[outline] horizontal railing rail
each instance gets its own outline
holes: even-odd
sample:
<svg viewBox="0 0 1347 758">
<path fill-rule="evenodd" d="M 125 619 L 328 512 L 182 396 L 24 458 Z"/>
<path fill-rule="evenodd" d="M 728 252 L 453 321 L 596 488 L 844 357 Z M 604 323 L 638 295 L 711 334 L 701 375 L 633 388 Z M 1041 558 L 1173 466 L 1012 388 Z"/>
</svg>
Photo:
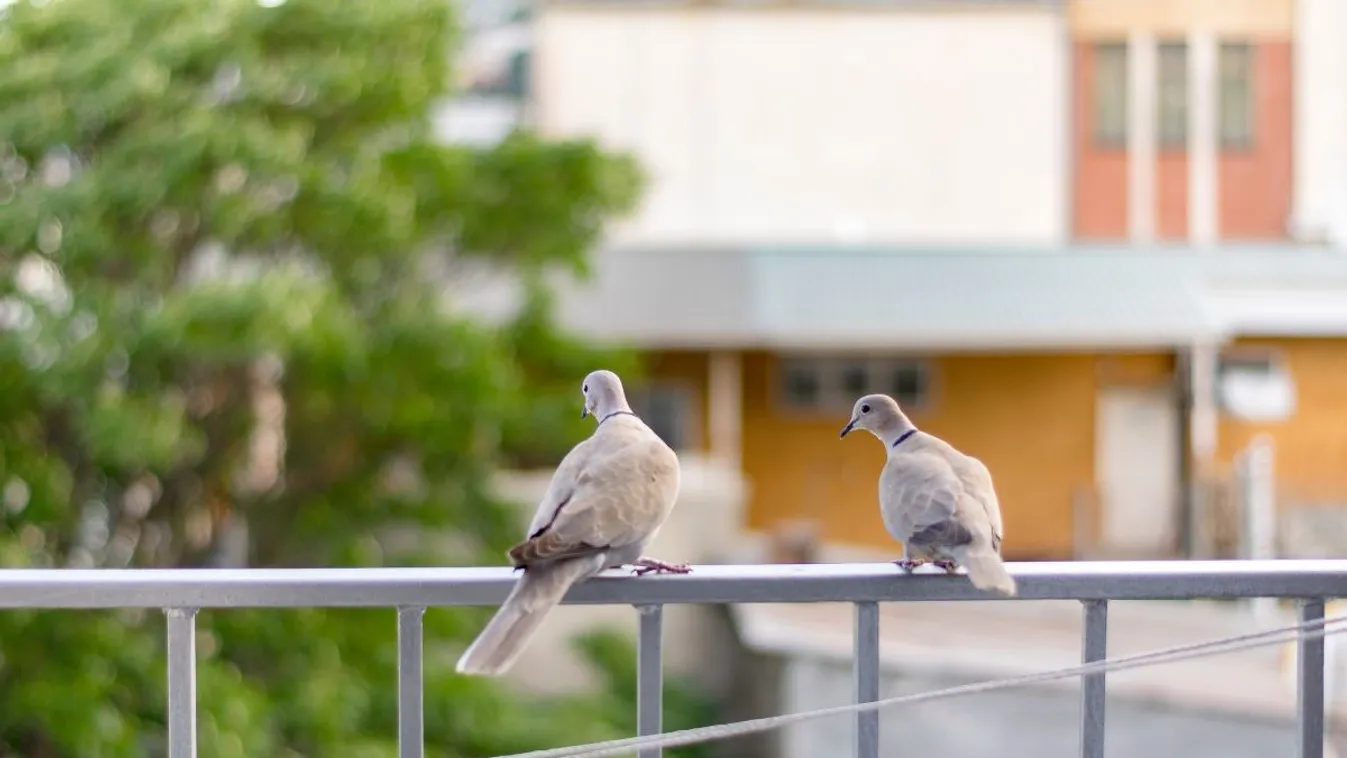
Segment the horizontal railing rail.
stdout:
<svg viewBox="0 0 1347 758">
<path fill-rule="evenodd" d="M 397 609 L 399 661 L 399 756 L 405 758 L 423 757 L 422 616 L 426 607 L 498 604 L 504 599 L 518 576 L 507 568 L 375 568 L 357 569 L 0 570 L 0 609 L 83 609 L 160 608 L 167 614 L 169 758 L 196 758 L 195 616 L 198 610 L 222 608 L 383 607 Z M 571 589 L 565 603 L 634 605 L 639 611 L 638 662 L 638 733 L 659 734 L 662 708 L 662 608 L 669 604 L 850 602 L 855 606 L 854 680 L 856 702 L 879 700 L 879 602 L 997 600 L 972 588 L 966 577 L 939 574 L 906 576 L 890 563 L 870 564 L 748 565 L 696 566 L 691 574 L 633 577 L 614 570 Z M 1021 599 L 1074 600 L 1083 602 L 1082 661 L 1105 660 L 1109 600 L 1272 597 L 1298 599 L 1301 622 L 1322 621 L 1325 599 L 1347 595 L 1347 561 L 1287 560 L 1277 561 L 1087 562 L 1011 564 Z M 1324 638 L 1302 633 L 1298 645 L 1298 755 L 1302 758 L 1322 758 L 1324 726 Z M 1105 674 L 1092 673 L 1082 676 L 1081 751 L 1083 758 L 1102 758 L 1105 732 Z M 880 749 L 878 712 L 857 713 L 854 756 L 877 758 Z M 658 748 L 641 750 L 641 758 L 659 758 Z"/>
</svg>

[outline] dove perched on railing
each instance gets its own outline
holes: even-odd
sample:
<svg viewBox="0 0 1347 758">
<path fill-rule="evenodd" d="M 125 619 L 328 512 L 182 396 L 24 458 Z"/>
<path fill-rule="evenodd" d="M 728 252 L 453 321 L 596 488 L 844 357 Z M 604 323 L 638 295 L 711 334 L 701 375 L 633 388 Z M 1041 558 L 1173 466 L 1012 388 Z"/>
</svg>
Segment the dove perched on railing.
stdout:
<svg viewBox="0 0 1347 758">
<path fill-rule="evenodd" d="M 457 663 L 456 670 L 464 674 L 497 675 L 509 669 L 550 610 L 558 605 L 570 587 L 608 568 L 636 565 L 636 573 L 659 572 L 687 573 L 690 568 L 642 556 L 642 552 L 670 514 L 679 491 L 680 471 L 677 455 L 629 408 L 620 379 L 612 371 L 600 370 L 587 375 L 581 387 L 585 405 L 581 416 L 593 414 L 599 422 L 592 436 L 575 446 L 561 461 L 529 527 L 526 539 L 507 553 L 514 566 L 524 572 L 502 606 Z"/>
<path fill-rule="evenodd" d="M 1005 568 L 1000 553 L 1003 531 L 1000 509 L 988 468 L 976 458 L 963 454 L 938 437 L 918 430 L 890 396 L 872 393 L 855 402 L 850 420 L 840 433 L 842 438 L 855 429 L 866 429 L 884 443 L 888 457 L 879 479 L 879 498 L 883 522 L 891 535 L 903 543 L 903 559 L 895 563 L 908 572 L 929 561 L 953 574 L 958 565 L 966 568 L 973 586 L 1007 596 L 1016 595 L 1016 584 Z"/>
</svg>

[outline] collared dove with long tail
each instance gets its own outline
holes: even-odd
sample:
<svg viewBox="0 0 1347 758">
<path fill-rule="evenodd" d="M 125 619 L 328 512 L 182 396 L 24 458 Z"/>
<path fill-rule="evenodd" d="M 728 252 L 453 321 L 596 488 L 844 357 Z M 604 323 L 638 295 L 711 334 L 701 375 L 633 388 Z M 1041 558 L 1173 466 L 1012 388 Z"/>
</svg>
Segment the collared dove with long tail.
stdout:
<svg viewBox="0 0 1347 758">
<path fill-rule="evenodd" d="M 980 460 L 959 451 L 940 438 L 917 429 L 891 396 L 871 393 L 856 401 L 848 424 L 841 430 L 841 438 L 857 428 L 867 430 L 884 443 L 888 457 L 879 479 L 879 499 L 883 522 L 891 535 L 903 543 L 903 558 L 895 563 L 908 572 L 929 561 L 950 573 L 963 565 L 975 587 L 1009 597 L 1017 593 L 1016 583 L 1007 571 L 1000 554 L 1003 535 L 1002 519 L 990 472 Z"/>
<path fill-rule="evenodd" d="M 527 531 L 527 538 L 507 552 L 513 565 L 524 572 L 499 610 L 460 658 L 455 669 L 464 674 L 499 675 L 511 667 L 549 611 L 559 604 L 570 587 L 611 567 L 634 566 L 637 575 L 651 572 L 689 573 L 687 565 L 668 563 L 641 555 L 673 509 L 679 491 L 680 469 L 677 454 L 630 409 L 619 377 L 609 370 L 591 372 L 582 383 L 583 416 L 593 414 L 599 422 L 592 436 L 576 445 L 561 461 Z"/>
</svg>

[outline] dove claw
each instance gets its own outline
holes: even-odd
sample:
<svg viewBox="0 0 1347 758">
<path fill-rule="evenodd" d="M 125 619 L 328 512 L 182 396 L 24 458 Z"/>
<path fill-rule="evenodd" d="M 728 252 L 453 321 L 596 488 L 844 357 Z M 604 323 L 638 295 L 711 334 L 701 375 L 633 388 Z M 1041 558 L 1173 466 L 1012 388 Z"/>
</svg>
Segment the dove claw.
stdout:
<svg viewBox="0 0 1347 758">
<path fill-rule="evenodd" d="M 923 560 L 901 559 L 893 562 L 905 572 L 910 574 L 917 568 L 926 563 L 927 561 Z"/>
<path fill-rule="evenodd" d="M 642 557 L 634 563 L 633 573 L 638 576 L 642 576 L 648 573 L 665 573 L 686 574 L 691 573 L 691 568 L 686 564 L 672 564 L 652 558 Z"/>
<path fill-rule="evenodd" d="M 957 572 L 958 566 L 956 562 L 949 560 L 938 560 L 933 563 L 948 574 L 953 574 Z"/>
</svg>

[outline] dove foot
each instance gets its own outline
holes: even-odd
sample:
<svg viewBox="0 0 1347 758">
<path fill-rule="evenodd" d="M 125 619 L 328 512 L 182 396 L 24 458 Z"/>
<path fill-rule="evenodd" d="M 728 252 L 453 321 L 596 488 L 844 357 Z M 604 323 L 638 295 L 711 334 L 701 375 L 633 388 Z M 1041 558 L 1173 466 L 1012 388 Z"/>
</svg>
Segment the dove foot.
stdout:
<svg viewBox="0 0 1347 758">
<path fill-rule="evenodd" d="M 949 574 L 953 574 L 957 572 L 958 566 L 956 562 L 948 560 L 939 560 L 934 561 L 934 565 L 943 570 Z"/>
<path fill-rule="evenodd" d="M 917 568 L 928 562 L 924 560 L 901 559 L 893 562 L 906 573 L 911 573 Z"/>
<path fill-rule="evenodd" d="M 691 573 L 691 568 L 686 564 L 672 564 L 652 558 L 643 557 L 634 562 L 633 573 L 638 576 L 653 572 L 658 573 L 665 573 L 686 574 Z"/>
</svg>

